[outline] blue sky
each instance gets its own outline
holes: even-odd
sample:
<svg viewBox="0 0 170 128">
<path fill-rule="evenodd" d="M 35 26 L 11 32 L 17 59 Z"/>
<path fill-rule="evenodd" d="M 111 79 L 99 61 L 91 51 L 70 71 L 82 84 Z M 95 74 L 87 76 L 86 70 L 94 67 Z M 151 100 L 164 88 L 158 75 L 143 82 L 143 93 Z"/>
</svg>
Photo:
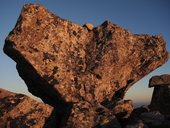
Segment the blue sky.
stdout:
<svg viewBox="0 0 170 128">
<path fill-rule="evenodd" d="M 150 34 L 162 34 L 167 44 L 168 51 L 170 51 L 170 0 L 41 0 L 37 1 L 33 0 L 1 0 L 0 7 L 0 87 L 13 91 L 23 93 L 30 95 L 25 84 L 18 74 L 16 70 L 15 62 L 8 57 L 3 53 L 3 49 L 4 41 L 8 34 L 13 28 L 16 22 L 21 10 L 22 6 L 26 3 L 39 3 L 49 9 L 48 10 L 61 17 L 67 19 L 76 23 L 82 25 L 89 22 L 97 26 L 104 22 L 106 20 L 108 20 L 123 27 L 127 29 L 131 32 L 139 34 L 145 33 Z M 151 97 L 153 89 L 148 89 L 148 81 L 150 77 L 154 75 L 158 75 L 168 73 L 170 74 L 170 61 L 144 78 L 137 83 L 130 89 L 126 95 L 126 99 L 133 99 L 135 103 L 145 102 L 148 103 Z"/>
</svg>

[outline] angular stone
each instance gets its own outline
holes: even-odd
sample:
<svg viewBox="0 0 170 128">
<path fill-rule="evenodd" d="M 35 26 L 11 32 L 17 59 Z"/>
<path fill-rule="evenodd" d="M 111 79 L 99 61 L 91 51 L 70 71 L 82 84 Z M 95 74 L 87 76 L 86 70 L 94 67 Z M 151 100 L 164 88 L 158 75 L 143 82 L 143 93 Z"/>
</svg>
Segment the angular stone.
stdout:
<svg viewBox="0 0 170 128">
<path fill-rule="evenodd" d="M 152 77 L 150 81 L 150 87 L 153 86 L 154 86 L 154 89 L 152 97 L 151 103 L 149 107 L 153 110 L 157 110 L 161 112 L 161 113 L 166 115 L 169 114 L 170 114 L 170 99 L 169 101 L 170 97 L 170 84 L 168 84 L 170 76 L 170 75 L 162 75 L 160 76 Z"/>
<path fill-rule="evenodd" d="M 107 21 L 91 30 L 69 21 L 56 16 L 43 7 L 38 4 L 26 4 L 23 8 L 19 17 L 16 25 L 7 38 L 5 39 L 4 52 L 16 62 L 19 74 L 28 86 L 28 90 L 34 95 L 39 97 L 46 103 L 48 103 L 67 115 L 71 114 L 78 102 L 88 102 L 92 107 L 93 112 L 100 104 L 106 101 L 112 102 L 116 99 L 120 99 L 124 97 L 125 93 L 133 84 L 158 67 L 164 64 L 168 59 L 168 52 L 166 51 L 165 42 L 162 36 L 158 35 L 152 36 L 153 35 L 141 34 L 142 35 L 133 34 L 122 28 L 117 25 Z M 70 115 L 69 121 L 73 122 L 74 118 Z M 77 127 L 82 126 L 80 121 Z M 92 111 L 90 107 L 88 111 Z"/>
<path fill-rule="evenodd" d="M 3 89 L 0 89 L 0 128 L 22 128 L 20 127 L 27 128 L 39 128 L 44 126 L 47 118 L 50 117 L 51 114 L 53 110 L 53 107 L 43 103 L 40 103 L 22 94 L 17 94 L 7 91 Z"/>
<path fill-rule="evenodd" d="M 82 26 L 85 27 L 89 30 L 92 30 L 94 28 L 93 24 L 88 23 Z"/>
<path fill-rule="evenodd" d="M 118 119 L 127 119 L 131 114 L 133 110 L 133 104 L 131 100 L 120 100 L 120 102 L 119 100 L 113 108 L 114 113 Z"/>
<path fill-rule="evenodd" d="M 169 74 L 165 74 L 163 75 L 158 76 L 154 76 L 150 79 L 149 83 L 149 87 L 154 87 L 162 85 L 170 85 L 170 75 Z"/>
</svg>

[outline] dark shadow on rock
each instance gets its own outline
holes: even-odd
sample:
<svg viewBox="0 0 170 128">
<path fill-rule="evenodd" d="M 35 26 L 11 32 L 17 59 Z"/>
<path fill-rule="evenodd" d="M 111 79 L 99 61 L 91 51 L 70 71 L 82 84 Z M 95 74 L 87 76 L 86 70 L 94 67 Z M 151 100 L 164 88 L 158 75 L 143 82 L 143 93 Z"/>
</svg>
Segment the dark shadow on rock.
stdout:
<svg viewBox="0 0 170 128">
<path fill-rule="evenodd" d="M 59 110 L 62 110 L 58 108 L 56 109 L 55 107 L 53 111 L 47 120 L 45 122 L 45 126 L 44 124 L 43 128 L 63 128 L 65 125 L 68 119 L 71 112 L 71 108 L 69 108 L 65 109 L 65 112 Z"/>
<path fill-rule="evenodd" d="M 46 103 L 54 107 L 55 108 L 51 115 L 47 120 L 47 124 L 49 122 L 53 124 L 53 122 L 57 122 L 57 127 L 59 128 L 64 124 L 66 123 L 72 109 L 72 103 L 69 103 L 64 100 L 59 93 L 58 91 L 53 88 L 53 85 L 51 85 L 44 79 L 40 76 L 34 68 L 18 51 L 13 49 L 13 45 L 6 45 L 9 44 L 15 44 L 11 42 L 9 43 L 6 39 L 5 45 L 3 50 L 7 55 L 13 57 L 11 58 L 17 62 L 16 67 L 20 76 L 25 82 L 28 88 L 29 92 L 30 92 L 34 95 L 40 98 Z M 57 119 L 52 119 L 52 121 L 49 121 L 49 120 L 54 117 Z M 59 122 L 59 126 L 58 124 Z M 50 128 L 52 128 L 51 126 Z M 9 52 L 6 52 L 7 51 Z"/>
</svg>

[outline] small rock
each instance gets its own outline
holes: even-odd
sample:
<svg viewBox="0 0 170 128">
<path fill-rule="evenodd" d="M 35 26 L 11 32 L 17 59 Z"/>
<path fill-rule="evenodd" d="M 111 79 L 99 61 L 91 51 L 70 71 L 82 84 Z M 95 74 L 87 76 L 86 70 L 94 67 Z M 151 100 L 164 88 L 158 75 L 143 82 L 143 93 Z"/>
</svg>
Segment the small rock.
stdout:
<svg viewBox="0 0 170 128">
<path fill-rule="evenodd" d="M 163 75 L 158 76 L 154 76 L 150 79 L 149 83 L 149 87 L 154 87 L 162 85 L 170 85 L 170 75 L 169 74 L 165 74 Z"/>
<path fill-rule="evenodd" d="M 93 24 L 89 23 L 85 24 L 82 26 L 88 29 L 88 30 L 92 30 L 94 28 Z"/>
<path fill-rule="evenodd" d="M 114 113 L 118 119 L 125 119 L 129 117 L 133 110 L 133 104 L 131 100 L 122 100 L 118 101 L 113 109 Z"/>
</svg>

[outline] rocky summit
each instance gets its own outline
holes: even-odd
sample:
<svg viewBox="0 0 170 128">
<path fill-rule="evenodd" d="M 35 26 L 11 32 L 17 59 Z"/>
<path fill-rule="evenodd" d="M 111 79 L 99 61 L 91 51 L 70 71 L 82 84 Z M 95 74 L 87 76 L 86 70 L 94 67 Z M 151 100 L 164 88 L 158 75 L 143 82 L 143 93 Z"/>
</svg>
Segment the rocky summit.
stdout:
<svg viewBox="0 0 170 128">
<path fill-rule="evenodd" d="M 117 122 L 116 117 L 112 116 L 114 112 L 113 108 L 107 107 L 111 104 L 116 105 L 117 101 L 122 100 L 126 92 L 132 85 L 152 71 L 165 63 L 168 59 L 168 53 L 166 50 L 165 41 L 161 35 L 133 34 L 121 27 L 108 21 L 96 27 L 89 23 L 82 26 L 54 15 L 41 5 L 37 4 L 26 4 L 23 8 L 17 22 L 15 27 L 9 34 L 5 41 L 4 52 L 16 62 L 18 73 L 25 82 L 28 87 L 28 90 L 34 95 L 41 98 L 46 103 L 56 108 L 60 112 L 57 112 L 58 116 L 62 116 L 60 121 L 65 125 L 64 127 L 74 128 L 107 127 L 116 127 L 111 123 L 113 120 Z M 120 117 L 127 117 L 125 115 Z"/>
</svg>

